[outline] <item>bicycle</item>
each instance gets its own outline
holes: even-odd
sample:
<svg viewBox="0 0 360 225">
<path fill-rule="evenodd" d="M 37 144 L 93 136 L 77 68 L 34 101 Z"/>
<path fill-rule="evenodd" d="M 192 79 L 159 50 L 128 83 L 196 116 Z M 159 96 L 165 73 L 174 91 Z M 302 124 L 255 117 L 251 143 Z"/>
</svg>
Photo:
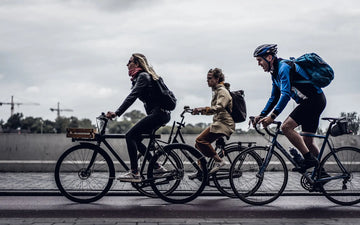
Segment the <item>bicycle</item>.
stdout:
<svg viewBox="0 0 360 225">
<path fill-rule="evenodd" d="M 249 204 L 258 205 L 262 205 L 267 204 L 277 199 L 283 192 L 286 186 L 288 179 L 288 172 L 287 167 L 283 158 L 277 151 L 281 152 L 296 169 L 301 167 L 288 153 L 277 140 L 278 136 L 283 133 L 280 130 L 281 122 L 276 121 L 272 124 L 276 125 L 275 132 L 271 132 L 268 128 L 264 129 L 272 138 L 270 146 L 256 146 L 245 150 L 238 155 L 231 167 L 230 172 L 230 183 L 234 192 L 240 199 Z M 313 169 L 312 172 L 304 172 L 300 180 L 302 187 L 310 192 L 321 192 L 332 202 L 342 205 L 352 205 L 360 202 L 360 149 L 355 147 L 345 146 L 337 148 L 331 142 L 330 135 L 339 135 L 349 133 L 345 131 L 335 134 L 331 133 L 334 128 L 344 123 L 344 118 L 321 118 L 330 122 L 325 135 L 319 135 L 301 134 L 317 138 L 323 139 L 318 159 L 320 163 L 318 167 Z M 326 145 L 330 151 L 323 157 Z M 261 135 L 265 134 L 255 127 L 256 131 Z M 251 120 L 255 119 L 252 116 Z"/>
<path fill-rule="evenodd" d="M 115 178 L 115 169 L 113 159 L 114 157 L 125 170 L 129 170 L 126 164 L 120 157 L 106 139 L 121 139 L 125 138 L 125 134 L 105 134 L 108 119 L 103 112 L 97 119 L 98 123 L 99 133 L 97 133 L 92 129 L 68 129 L 67 137 L 71 137 L 73 142 L 79 142 L 75 146 L 71 147 L 62 154 L 56 163 L 55 172 L 55 179 L 57 186 L 62 194 L 67 198 L 73 201 L 81 203 L 87 203 L 96 201 L 103 197 L 110 189 Z M 188 145 L 179 143 L 161 146 L 158 141 L 159 135 L 155 135 L 155 130 L 149 135 L 143 135 L 143 138 L 150 138 L 139 173 L 142 178 L 142 183 L 150 183 L 151 187 L 158 197 L 168 202 L 175 203 L 186 203 L 196 198 L 203 190 L 205 186 L 207 177 L 206 161 L 201 153 L 194 148 Z M 192 173 L 201 170 L 204 174 L 201 180 L 191 182 L 193 189 L 184 192 L 182 188 L 188 180 L 184 179 L 188 173 Z M 150 151 L 154 152 L 145 174 L 146 159 L 150 156 Z M 156 172 L 159 166 L 165 167 L 166 171 L 160 172 Z M 102 143 L 106 148 L 101 147 Z M 141 190 L 141 185 L 137 187 Z"/>
<path fill-rule="evenodd" d="M 235 198 L 236 196 L 233 192 L 230 185 L 229 178 L 230 167 L 233 161 L 238 154 L 245 149 L 252 146 L 256 144 L 256 142 L 236 142 L 226 143 L 223 137 L 216 139 L 215 150 L 221 158 L 227 162 L 227 165 L 221 168 L 215 173 L 209 175 L 208 181 L 207 185 L 211 187 L 215 187 L 224 195 L 231 198 Z M 179 136 L 182 143 L 186 143 L 184 139 L 181 132 L 181 128 L 185 127 L 184 116 L 185 113 L 191 113 L 194 111 L 187 106 L 185 106 L 183 111 L 180 116 L 182 118 L 180 122 L 177 122 L 176 131 L 174 136 L 172 139 L 172 135 L 175 127 L 175 122 L 174 122 L 169 136 L 168 143 L 177 143 Z M 207 163 L 208 171 L 215 165 L 215 161 L 212 157 Z M 200 173 L 198 178 L 197 173 L 192 175 L 194 176 L 190 176 L 189 179 L 198 179 L 202 178 Z M 210 184 L 211 180 L 215 184 L 213 185 Z"/>
<path fill-rule="evenodd" d="M 227 165 L 221 168 L 214 174 L 209 174 L 207 182 L 207 186 L 215 187 L 224 195 L 232 198 L 236 197 L 231 188 L 229 180 L 229 176 L 230 166 L 235 158 L 239 153 L 241 151 L 256 144 L 255 142 L 237 142 L 225 143 L 224 138 L 219 138 L 216 142 L 216 147 L 215 149 L 220 157 L 227 161 L 228 163 Z M 185 113 L 190 113 L 191 114 L 193 110 L 188 106 L 184 106 L 184 111 L 180 114 L 181 120 L 178 122 L 174 121 L 167 141 L 158 140 L 164 144 L 177 143 L 185 143 L 185 140 L 181 131 L 185 126 Z M 158 197 L 152 190 L 149 183 L 141 183 L 141 189 L 138 189 L 140 192 L 149 197 Z M 213 167 L 215 162 L 214 159 L 210 159 L 205 166 L 209 169 Z M 201 179 L 202 174 L 198 175 L 195 173 L 188 177 L 191 180 L 197 179 Z M 138 156 L 139 160 L 142 160 L 143 156 L 139 153 Z M 212 181 L 215 184 L 211 184 Z"/>
</svg>

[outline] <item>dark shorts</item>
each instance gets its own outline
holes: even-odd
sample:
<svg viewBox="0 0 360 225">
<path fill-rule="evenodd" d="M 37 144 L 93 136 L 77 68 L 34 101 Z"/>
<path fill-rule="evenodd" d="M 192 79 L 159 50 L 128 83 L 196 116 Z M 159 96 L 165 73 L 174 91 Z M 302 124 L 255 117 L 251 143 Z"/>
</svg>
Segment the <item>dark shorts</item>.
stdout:
<svg viewBox="0 0 360 225">
<path fill-rule="evenodd" d="M 321 93 L 304 100 L 293 110 L 289 116 L 294 120 L 297 124 L 302 126 L 302 132 L 316 133 L 319 124 L 319 120 L 320 116 L 324 109 L 326 105 L 326 101 L 325 94 Z"/>
</svg>

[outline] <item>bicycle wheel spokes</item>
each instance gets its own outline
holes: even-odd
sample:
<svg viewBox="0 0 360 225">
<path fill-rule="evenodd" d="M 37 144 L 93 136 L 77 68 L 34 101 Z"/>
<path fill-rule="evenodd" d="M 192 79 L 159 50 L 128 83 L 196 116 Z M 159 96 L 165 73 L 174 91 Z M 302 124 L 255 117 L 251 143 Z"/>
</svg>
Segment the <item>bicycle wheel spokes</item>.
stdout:
<svg viewBox="0 0 360 225">
<path fill-rule="evenodd" d="M 236 196 L 232 190 L 229 179 L 230 173 L 230 168 L 235 159 L 244 148 L 245 147 L 233 146 L 228 147 L 230 148 L 226 148 L 224 149 L 225 153 L 225 157 L 223 154 L 219 154 L 219 155 L 222 159 L 226 161 L 227 164 L 223 167 L 219 169 L 216 173 L 211 175 L 210 181 L 213 180 L 216 187 L 220 192 L 226 196 L 233 198 L 236 197 Z M 213 168 L 214 161 L 215 160 L 211 159 L 212 161 L 209 168 Z"/>
<path fill-rule="evenodd" d="M 131 183 L 133 187 L 141 193 L 148 197 L 154 198 L 158 197 L 154 192 L 151 186 L 150 182 L 143 182 L 139 183 Z M 141 166 L 141 165 L 144 161 L 144 157 L 142 154 L 138 154 L 138 165 Z M 147 176 L 148 162 L 145 166 L 144 170 L 142 175 L 145 177 L 146 180 Z"/>
<path fill-rule="evenodd" d="M 333 153 L 329 153 L 324 159 L 321 164 L 321 168 L 325 170 L 319 175 L 325 179 L 329 178 L 330 180 L 324 181 L 322 189 L 326 197 L 333 202 L 342 205 L 351 205 L 356 204 L 360 202 L 360 149 L 352 147 L 343 147 L 336 150 L 335 153 L 340 162 L 344 169 L 341 168 L 337 162 Z"/>
<path fill-rule="evenodd" d="M 60 191 L 69 199 L 76 202 L 85 203 L 96 201 L 106 194 L 112 185 L 114 174 L 114 168 L 111 159 L 105 152 L 79 145 L 67 150 L 58 160 L 55 170 L 55 177 L 56 183 Z"/>
<path fill-rule="evenodd" d="M 173 203 L 186 203 L 196 198 L 201 193 L 205 186 L 206 182 L 207 173 L 205 160 L 199 160 L 201 154 L 195 149 L 190 146 L 182 144 L 172 144 L 164 147 L 164 151 L 159 151 L 152 161 L 149 166 L 148 177 L 149 179 L 153 179 L 152 188 L 157 195 L 164 200 Z M 156 165 L 161 165 L 166 168 L 166 172 L 155 172 Z"/>
<path fill-rule="evenodd" d="M 286 187 L 288 176 L 287 169 L 284 161 L 275 151 L 273 154 L 270 162 L 262 174 L 258 173 L 268 152 L 267 148 L 258 146 L 250 148 L 242 152 L 235 160 L 231 168 L 230 175 L 230 183 L 234 192 L 240 199 L 249 204 L 260 205 L 269 203 L 278 198 Z"/>
</svg>

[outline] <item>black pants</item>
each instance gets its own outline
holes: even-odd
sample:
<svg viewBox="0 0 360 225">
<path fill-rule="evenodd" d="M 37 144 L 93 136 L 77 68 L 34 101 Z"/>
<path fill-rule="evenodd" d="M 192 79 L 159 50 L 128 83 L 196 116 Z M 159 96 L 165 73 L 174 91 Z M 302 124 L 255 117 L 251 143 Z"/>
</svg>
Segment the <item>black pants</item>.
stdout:
<svg viewBox="0 0 360 225">
<path fill-rule="evenodd" d="M 144 134 L 150 134 L 156 129 L 160 127 L 170 121 L 170 113 L 164 111 L 157 109 L 150 114 L 136 123 L 126 134 L 126 139 L 129 156 L 131 164 L 131 169 L 136 172 L 138 168 L 137 155 L 137 150 L 144 155 L 147 148 L 142 142 L 143 139 L 141 135 Z"/>
</svg>

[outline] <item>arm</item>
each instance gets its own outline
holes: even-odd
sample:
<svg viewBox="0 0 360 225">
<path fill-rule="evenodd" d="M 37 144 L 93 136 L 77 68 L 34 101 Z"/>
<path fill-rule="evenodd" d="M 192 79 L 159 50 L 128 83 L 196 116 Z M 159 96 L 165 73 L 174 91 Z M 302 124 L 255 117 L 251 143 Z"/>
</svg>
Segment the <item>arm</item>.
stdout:
<svg viewBox="0 0 360 225">
<path fill-rule="evenodd" d="M 145 89 L 149 84 L 150 81 L 151 83 L 151 77 L 146 73 L 140 73 L 132 90 L 130 93 L 126 98 L 121 105 L 115 112 L 115 113 L 117 116 L 121 116 L 136 100 L 137 98 L 141 96 L 141 95 Z"/>
<path fill-rule="evenodd" d="M 268 116 L 259 120 L 259 123 L 262 123 L 264 127 L 266 127 L 274 121 L 277 116 L 281 113 L 286 106 L 288 102 L 290 99 L 291 94 L 290 73 L 290 66 L 284 63 L 280 68 L 279 71 L 278 78 L 279 76 L 279 81 L 278 85 L 280 86 L 280 96 L 274 110 L 273 111 L 270 116 Z M 270 110 L 266 112 L 269 113 Z"/>
<path fill-rule="evenodd" d="M 216 95 L 216 100 L 215 104 L 210 107 L 206 107 L 205 113 L 203 114 L 210 115 L 216 114 L 226 109 L 227 105 L 229 104 L 230 98 L 231 97 L 229 92 L 225 88 L 221 88 L 218 92 L 217 97 Z"/>
<path fill-rule="evenodd" d="M 274 107 L 278 101 L 280 97 L 280 90 L 276 85 L 274 81 L 273 82 L 272 87 L 271 96 L 268 101 L 266 105 L 262 111 L 260 115 L 261 116 L 263 117 L 269 114 L 269 113 Z"/>
</svg>

